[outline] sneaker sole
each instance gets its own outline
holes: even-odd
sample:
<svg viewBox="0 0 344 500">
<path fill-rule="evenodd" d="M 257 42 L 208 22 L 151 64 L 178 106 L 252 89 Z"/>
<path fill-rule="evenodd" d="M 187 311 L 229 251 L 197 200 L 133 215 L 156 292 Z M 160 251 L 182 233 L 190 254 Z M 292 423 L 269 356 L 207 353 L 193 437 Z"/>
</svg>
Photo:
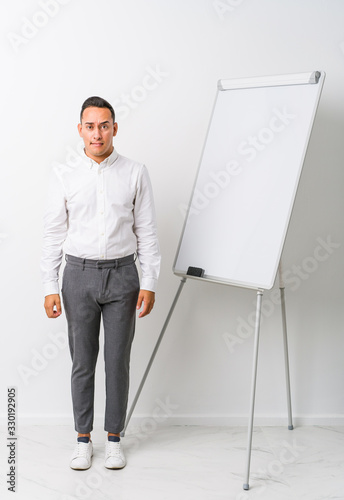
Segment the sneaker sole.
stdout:
<svg viewBox="0 0 344 500">
<path fill-rule="evenodd" d="M 89 467 L 85 468 L 78 468 L 70 466 L 71 469 L 73 470 L 80 471 L 87 470 L 91 468 L 91 464 Z"/>
<path fill-rule="evenodd" d="M 110 470 L 118 470 L 123 469 L 126 465 L 126 464 L 120 467 L 114 467 L 106 466 L 105 464 L 105 468 L 109 469 Z"/>
</svg>

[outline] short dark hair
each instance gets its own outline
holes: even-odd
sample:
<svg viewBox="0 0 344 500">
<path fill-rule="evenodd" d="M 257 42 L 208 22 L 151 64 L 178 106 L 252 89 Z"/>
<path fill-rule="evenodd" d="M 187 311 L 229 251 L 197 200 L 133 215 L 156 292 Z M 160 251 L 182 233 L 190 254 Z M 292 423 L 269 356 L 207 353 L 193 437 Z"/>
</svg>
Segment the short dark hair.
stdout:
<svg viewBox="0 0 344 500">
<path fill-rule="evenodd" d="M 115 113 L 113 108 L 109 102 L 102 98 L 97 96 L 92 96 L 85 100 L 82 106 L 80 114 L 80 122 L 81 124 L 83 112 L 86 108 L 91 107 L 106 108 L 110 110 L 113 121 L 115 124 Z"/>
</svg>

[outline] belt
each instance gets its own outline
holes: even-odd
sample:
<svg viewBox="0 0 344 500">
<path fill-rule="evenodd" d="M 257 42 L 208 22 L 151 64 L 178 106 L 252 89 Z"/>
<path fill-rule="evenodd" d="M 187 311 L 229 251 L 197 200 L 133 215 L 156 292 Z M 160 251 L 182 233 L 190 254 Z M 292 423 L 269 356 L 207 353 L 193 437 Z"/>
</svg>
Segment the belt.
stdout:
<svg viewBox="0 0 344 500">
<path fill-rule="evenodd" d="M 85 267 L 90 268 L 102 269 L 103 268 L 113 268 L 117 269 L 119 267 L 127 265 L 134 263 L 136 259 L 136 255 L 132 254 L 121 258 L 108 260 L 98 260 L 83 258 L 81 258 L 67 254 L 65 256 L 66 262 L 75 265 L 80 266 L 84 269 Z"/>
</svg>

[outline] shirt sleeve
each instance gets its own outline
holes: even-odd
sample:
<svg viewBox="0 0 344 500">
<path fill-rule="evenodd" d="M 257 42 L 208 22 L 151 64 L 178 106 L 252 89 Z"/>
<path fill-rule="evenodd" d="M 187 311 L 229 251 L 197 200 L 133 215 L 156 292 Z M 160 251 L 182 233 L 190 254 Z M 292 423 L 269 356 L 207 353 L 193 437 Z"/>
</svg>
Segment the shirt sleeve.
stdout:
<svg viewBox="0 0 344 500">
<path fill-rule="evenodd" d="M 41 273 L 44 291 L 44 295 L 59 294 L 59 270 L 61 265 L 63 254 L 63 244 L 67 235 L 67 220 L 68 216 L 64 191 L 62 180 L 56 166 L 51 173 L 43 219 L 43 244 L 41 260 Z"/>
<path fill-rule="evenodd" d="M 134 230 L 137 240 L 137 253 L 142 273 L 141 284 L 141 289 L 147 290 L 155 292 L 160 269 L 160 262 L 161 258 L 157 234 L 157 229 L 156 218 L 152 187 L 147 169 L 144 165 L 140 173 L 134 208 Z"/>
</svg>

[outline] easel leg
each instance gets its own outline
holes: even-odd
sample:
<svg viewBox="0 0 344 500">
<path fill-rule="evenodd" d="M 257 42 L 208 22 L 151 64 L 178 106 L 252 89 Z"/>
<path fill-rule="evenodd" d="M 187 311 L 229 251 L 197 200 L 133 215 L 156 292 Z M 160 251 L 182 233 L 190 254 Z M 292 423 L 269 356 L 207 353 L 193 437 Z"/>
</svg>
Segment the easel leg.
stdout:
<svg viewBox="0 0 344 500">
<path fill-rule="evenodd" d="M 288 347 L 287 336 L 286 311 L 285 300 L 285 288 L 283 276 L 282 259 L 279 264 L 279 284 L 281 300 L 282 323 L 283 335 L 284 350 L 285 368 L 286 386 L 287 396 L 288 418 L 288 429 L 293 430 L 292 416 L 290 384 L 289 365 Z"/>
<path fill-rule="evenodd" d="M 146 369 L 141 382 L 135 396 L 132 404 L 128 413 L 123 431 L 121 433 L 122 438 L 125 434 L 126 429 L 129 423 L 130 419 L 135 407 L 147 377 L 159 347 L 165 332 L 177 302 L 183 287 L 186 281 L 186 278 L 182 278 L 178 289 L 162 329 L 157 341 L 154 349 Z"/>
<path fill-rule="evenodd" d="M 288 347 L 287 336 L 286 316 L 285 299 L 285 291 L 284 287 L 280 287 L 281 301 L 282 318 L 283 334 L 284 352 L 285 364 L 286 387 L 287 395 L 288 419 L 288 429 L 293 430 L 292 416 L 290 384 L 289 365 Z"/>
<path fill-rule="evenodd" d="M 263 293 L 262 290 L 258 290 L 257 295 L 257 302 L 255 324 L 254 350 L 253 363 L 252 379 L 251 392 L 251 400 L 249 420 L 248 431 L 247 453 L 246 460 L 246 469 L 245 478 L 243 486 L 244 491 L 249 489 L 249 483 L 250 463 L 251 457 L 252 437 L 253 425 L 254 413 L 255 395 L 256 387 L 257 365 L 258 357 L 259 335 L 260 328 L 261 308 L 262 297 Z"/>
</svg>

